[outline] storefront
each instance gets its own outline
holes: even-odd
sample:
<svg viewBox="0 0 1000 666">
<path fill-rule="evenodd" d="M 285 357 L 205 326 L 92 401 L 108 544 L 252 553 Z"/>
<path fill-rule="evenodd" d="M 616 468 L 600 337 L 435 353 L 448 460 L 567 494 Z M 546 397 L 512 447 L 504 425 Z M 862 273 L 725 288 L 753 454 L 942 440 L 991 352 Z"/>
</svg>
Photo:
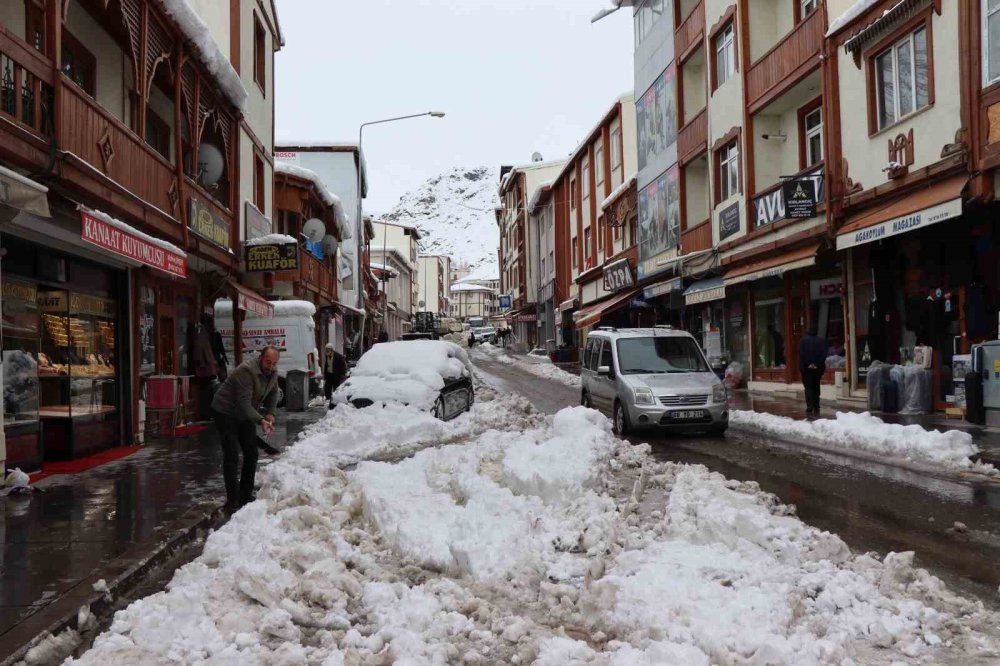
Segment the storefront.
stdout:
<svg viewBox="0 0 1000 666">
<path fill-rule="evenodd" d="M 729 357 L 725 324 L 725 287 L 721 277 L 703 279 L 693 283 L 683 292 L 685 304 L 685 315 L 684 319 L 685 329 L 694 336 L 705 353 L 714 371 L 722 373 L 729 362 Z"/>
<path fill-rule="evenodd" d="M 944 408 L 952 391 L 952 360 L 954 355 L 967 353 L 974 343 L 997 337 L 996 287 L 1000 284 L 999 255 L 994 238 L 999 230 L 990 209 L 969 212 L 963 208 L 962 192 L 967 177 L 959 176 L 940 182 L 916 195 L 850 220 L 838 233 L 837 248 L 846 251 L 848 312 L 848 352 L 855 362 L 851 364 L 851 387 L 859 393 L 866 392 L 867 371 L 875 361 L 902 365 L 913 360 L 916 345 L 933 348 L 932 372 L 935 407 Z"/>
</svg>

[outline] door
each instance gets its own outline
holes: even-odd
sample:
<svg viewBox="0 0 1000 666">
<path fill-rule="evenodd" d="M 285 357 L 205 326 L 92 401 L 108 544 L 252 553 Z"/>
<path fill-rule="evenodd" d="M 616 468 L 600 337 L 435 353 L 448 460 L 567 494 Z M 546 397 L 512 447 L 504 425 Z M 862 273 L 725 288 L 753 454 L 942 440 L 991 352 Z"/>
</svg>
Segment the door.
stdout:
<svg viewBox="0 0 1000 666">
<path fill-rule="evenodd" d="M 609 339 L 600 342 L 600 348 L 594 351 L 597 360 L 595 368 L 594 392 L 595 396 L 594 401 L 596 407 L 610 417 L 612 416 L 613 406 L 617 390 L 616 373 L 612 356 L 612 343 Z M 606 376 L 596 373 L 597 367 L 607 367 L 610 372 Z"/>
<path fill-rule="evenodd" d="M 158 348 L 161 352 L 160 365 L 159 363 L 160 374 L 169 375 L 177 374 L 176 358 L 175 351 L 175 321 L 173 315 L 161 315 L 159 321 L 159 331 Z"/>
</svg>

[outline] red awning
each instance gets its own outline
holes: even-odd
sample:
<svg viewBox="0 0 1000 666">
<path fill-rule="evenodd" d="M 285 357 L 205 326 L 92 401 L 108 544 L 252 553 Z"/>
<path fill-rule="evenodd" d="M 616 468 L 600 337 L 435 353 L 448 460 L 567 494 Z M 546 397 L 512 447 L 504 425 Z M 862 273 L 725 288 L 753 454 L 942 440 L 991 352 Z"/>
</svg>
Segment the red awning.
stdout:
<svg viewBox="0 0 1000 666">
<path fill-rule="evenodd" d="M 605 314 L 621 308 L 628 304 L 628 302 L 642 291 L 642 287 L 625 291 L 605 301 L 585 307 L 576 314 L 575 328 L 582 329 L 597 323 L 601 318 Z"/>
<path fill-rule="evenodd" d="M 237 307 L 260 318 L 272 318 L 274 309 L 272 304 L 261 296 L 249 288 L 238 283 L 233 280 L 229 280 L 229 284 L 234 288 L 237 293 Z"/>
</svg>

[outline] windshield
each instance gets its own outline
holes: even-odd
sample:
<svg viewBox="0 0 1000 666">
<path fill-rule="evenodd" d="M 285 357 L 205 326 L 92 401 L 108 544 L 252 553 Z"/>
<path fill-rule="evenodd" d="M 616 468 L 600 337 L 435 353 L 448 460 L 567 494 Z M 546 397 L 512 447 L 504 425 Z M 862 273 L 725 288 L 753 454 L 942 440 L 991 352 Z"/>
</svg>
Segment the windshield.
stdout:
<svg viewBox="0 0 1000 666">
<path fill-rule="evenodd" d="M 655 374 L 701 372 L 710 372 L 708 367 L 700 350 L 692 339 L 683 337 L 667 337 L 632 338 L 620 339 L 617 344 L 619 366 L 621 374 Z"/>
</svg>

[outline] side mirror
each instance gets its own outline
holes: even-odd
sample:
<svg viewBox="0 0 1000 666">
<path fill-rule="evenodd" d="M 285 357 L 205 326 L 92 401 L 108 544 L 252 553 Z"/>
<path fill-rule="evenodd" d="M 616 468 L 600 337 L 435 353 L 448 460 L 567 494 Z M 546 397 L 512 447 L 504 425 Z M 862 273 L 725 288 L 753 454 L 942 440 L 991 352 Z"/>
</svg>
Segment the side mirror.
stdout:
<svg viewBox="0 0 1000 666">
<path fill-rule="evenodd" d="M 600 376 L 611 376 L 611 368 L 608 366 L 599 366 L 596 373 Z"/>
</svg>

